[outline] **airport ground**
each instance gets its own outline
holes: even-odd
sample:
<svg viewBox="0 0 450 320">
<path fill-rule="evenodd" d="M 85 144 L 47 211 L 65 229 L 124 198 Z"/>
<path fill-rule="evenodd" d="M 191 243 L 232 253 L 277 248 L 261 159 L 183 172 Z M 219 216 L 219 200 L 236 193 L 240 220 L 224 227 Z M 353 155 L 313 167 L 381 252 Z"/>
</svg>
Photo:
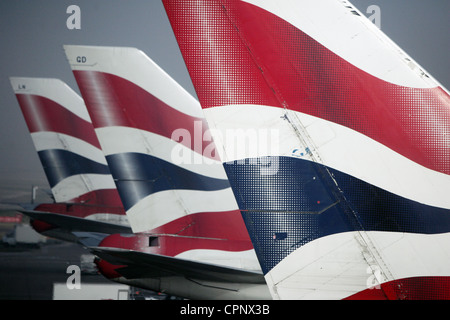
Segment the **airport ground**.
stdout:
<svg viewBox="0 0 450 320">
<path fill-rule="evenodd" d="M 18 243 L 14 245 L 9 245 L 2 241 L 3 237 L 11 232 L 14 228 L 15 223 L 0 223 L 0 300 L 63 300 L 71 295 L 55 296 L 55 286 L 64 287 L 72 273 L 68 273 L 68 266 L 80 266 L 83 256 L 89 256 L 90 252 L 85 248 L 77 244 L 47 238 L 45 242 L 37 244 L 28 244 Z M 104 277 L 96 271 L 91 269 L 81 268 L 80 281 L 82 288 L 100 288 L 107 287 L 117 291 L 118 285 Z M 120 298 L 137 299 L 165 299 L 164 295 L 136 288 L 128 288 L 128 295 Z M 94 299 L 116 299 L 117 294 L 113 296 L 109 295 L 96 295 Z M 73 292 L 79 295 L 76 299 L 91 299 L 92 295 L 84 295 L 80 292 Z M 2 212 L 1 216 L 12 216 L 16 213 L 9 213 Z"/>
<path fill-rule="evenodd" d="M 39 245 L 30 245 L 18 244 L 14 246 L 4 245 L 0 246 L 0 299 L 5 300 L 53 300 L 53 289 L 55 283 L 65 283 L 70 275 L 66 273 L 68 266 L 73 265 L 79 265 L 81 255 L 85 253 L 85 249 L 75 244 L 52 241 L 48 241 L 47 243 Z M 101 275 L 87 274 L 81 274 L 81 281 L 85 281 L 91 283 L 106 283 L 108 280 Z"/>
</svg>

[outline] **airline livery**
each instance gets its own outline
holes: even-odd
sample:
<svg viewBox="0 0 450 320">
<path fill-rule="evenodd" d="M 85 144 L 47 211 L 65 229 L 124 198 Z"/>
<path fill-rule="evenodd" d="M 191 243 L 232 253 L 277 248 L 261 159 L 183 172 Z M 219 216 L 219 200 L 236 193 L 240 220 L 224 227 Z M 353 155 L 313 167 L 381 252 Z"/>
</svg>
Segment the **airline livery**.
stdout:
<svg viewBox="0 0 450 320">
<path fill-rule="evenodd" d="M 23 210 L 23 213 L 33 218 L 32 226 L 38 231 L 46 235 L 66 240 L 77 241 L 91 239 L 90 244 L 96 244 L 108 234 L 131 231 L 126 215 L 93 127 L 84 102 L 79 95 L 59 79 L 11 77 L 11 83 L 51 189 L 55 203 L 41 204 L 31 210 Z M 82 236 L 73 232 L 89 232 Z"/>
<path fill-rule="evenodd" d="M 296 1 L 242 0 L 162 0 L 216 144 L 240 209 L 273 299 L 450 299 L 450 125 L 450 96 L 448 91 L 399 48 L 349 2 L 342 0 L 300 0 Z M 230 132 L 249 143 L 240 149 L 228 137 Z M 271 135 L 261 143 L 262 131 Z"/>
<path fill-rule="evenodd" d="M 90 249 L 102 274 L 113 281 L 189 299 L 450 299 L 450 93 L 347 0 L 161 0 L 197 93 L 198 102 L 145 54 L 136 48 L 68 45 L 63 47 L 82 97 L 58 79 L 12 77 L 11 82 L 56 202 L 21 211 L 33 218 L 33 227 L 44 235 L 81 243 Z"/>
<path fill-rule="evenodd" d="M 199 103 L 157 65 L 142 52 L 133 48 L 81 46 L 65 46 L 66 54 L 91 117 L 98 137 L 129 219 L 134 235 L 113 235 L 105 239 L 96 250 L 98 255 L 105 259 L 98 265 L 110 279 L 187 298 L 214 299 L 268 299 L 270 295 L 259 265 L 250 239 L 226 174 L 213 142 L 205 136 L 208 128 Z M 193 139 L 199 134 L 200 140 Z"/>
</svg>

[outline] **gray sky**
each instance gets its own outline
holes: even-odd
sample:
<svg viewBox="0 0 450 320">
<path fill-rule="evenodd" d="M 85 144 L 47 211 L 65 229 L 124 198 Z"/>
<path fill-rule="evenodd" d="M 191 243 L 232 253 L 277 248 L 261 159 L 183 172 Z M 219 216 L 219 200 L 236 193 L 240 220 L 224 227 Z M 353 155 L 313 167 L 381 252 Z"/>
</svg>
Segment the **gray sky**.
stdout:
<svg viewBox="0 0 450 320">
<path fill-rule="evenodd" d="M 118 46 L 136 47 L 142 50 L 191 93 L 195 94 L 169 23 L 160 0 L 0 0 L 0 7 L 0 201 L 15 199 L 28 199 L 32 184 L 48 187 L 46 179 L 30 136 L 9 82 L 9 76 L 45 77 L 58 78 L 64 81 L 77 92 L 79 91 L 65 56 L 62 46 L 66 44 Z M 353 4 L 364 13 L 369 5 L 378 5 L 381 10 L 381 29 L 424 68 L 447 88 L 450 88 L 450 37 L 448 33 L 450 29 L 450 0 L 352 0 Z M 66 12 L 67 7 L 74 4 L 81 8 L 81 30 L 67 30 L 66 21 L 69 16 Z"/>
</svg>

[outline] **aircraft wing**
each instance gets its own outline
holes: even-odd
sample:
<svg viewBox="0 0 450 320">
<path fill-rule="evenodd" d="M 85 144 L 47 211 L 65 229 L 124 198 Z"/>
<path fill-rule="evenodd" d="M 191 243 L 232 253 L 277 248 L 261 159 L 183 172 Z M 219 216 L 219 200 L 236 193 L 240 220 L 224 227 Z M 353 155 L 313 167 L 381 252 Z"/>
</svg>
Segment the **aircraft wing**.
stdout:
<svg viewBox="0 0 450 320">
<path fill-rule="evenodd" d="M 264 284 L 265 280 L 262 273 L 247 271 L 229 267 L 220 266 L 213 264 L 198 262 L 177 258 L 135 251 L 116 248 L 96 247 L 91 247 L 90 250 L 101 258 L 113 264 L 126 265 L 126 267 L 116 269 L 117 272 L 129 279 L 145 277 L 154 277 L 171 275 L 180 276 L 201 280 L 216 281 L 235 283 L 243 283 Z"/>
<path fill-rule="evenodd" d="M 110 223 L 82 218 L 71 216 L 55 213 L 38 211 L 30 210 L 17 210 L 20 212 L 34 219 L 48 223 L 54 226 L 74 231 L 83 232 L 95 232 L 108 234 L 119 233 L 132 233 L 131 228 L 126 226 Z"/>
</svg>

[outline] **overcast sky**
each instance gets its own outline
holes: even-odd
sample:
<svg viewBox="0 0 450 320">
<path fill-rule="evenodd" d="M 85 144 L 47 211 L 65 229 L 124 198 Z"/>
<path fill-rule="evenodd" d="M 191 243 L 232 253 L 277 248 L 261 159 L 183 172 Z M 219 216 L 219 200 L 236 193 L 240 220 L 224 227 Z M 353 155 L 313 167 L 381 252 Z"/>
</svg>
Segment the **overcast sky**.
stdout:
<svg viewBox="0 0 450 320">
<path fill-rule="evenodd" d="M 0 202 L 21 196 L 28 199 L 32 183 L 44 187 L 48 185 L 30 136 L 9 82 L 9 76 L 46 77 L 61 79 L 79 93 L 75 80 L 66 59 L 62 46 L 66 44 L 118 46 L 136 47 L 142 50 L 191 93 L 195 94 L 167 18 L 160 0 L 32 0 L 0 0 L 0 190 Z M 381 11 L 381 29 L 425 69 L 446 87 L 450 89 L 450 63 L 449 59 L 450 45 L 450 0 L 352 0 L 353 4 L 365 14 L 369 5 L 378 5 Z M 81 30 L 69 30 L 66 26 L 66 21 L 70 15 L 65 12 L 69 5 L 78 5 L 81 10 Z"/>
</svg>

